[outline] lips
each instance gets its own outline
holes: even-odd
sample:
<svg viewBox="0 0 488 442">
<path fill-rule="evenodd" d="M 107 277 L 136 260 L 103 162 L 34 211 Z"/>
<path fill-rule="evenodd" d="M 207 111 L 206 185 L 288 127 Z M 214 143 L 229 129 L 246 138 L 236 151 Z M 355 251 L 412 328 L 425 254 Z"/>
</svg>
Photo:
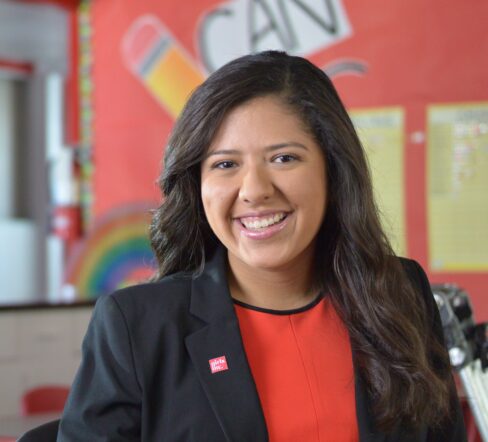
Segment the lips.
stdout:
<svg viewBox="0 0 488 442">
<path fill-rule="evenodd" d="M 258 240 L 270 238 L 285 228 L 289 221 L 290 212 L 279 211 L 277 212 L 270 212 L 263 214 L 255 215 L 255 214 L 243 216 L 244 217 L 235 218 L 235 221 L 242 235 L 243 235 L 249 238 Z"/>
</svg>

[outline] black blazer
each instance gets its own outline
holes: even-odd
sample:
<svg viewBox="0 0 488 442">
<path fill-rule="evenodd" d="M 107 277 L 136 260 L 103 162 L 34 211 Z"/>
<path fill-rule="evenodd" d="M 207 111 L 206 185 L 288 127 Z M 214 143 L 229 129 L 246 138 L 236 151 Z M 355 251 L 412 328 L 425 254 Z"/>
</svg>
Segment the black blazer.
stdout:
<svg viewBox="0 0 488 442">
<path fill-rule="evenodd" d="M 198 278 L 175 274 L 157 282 L 127 288 L 98 299 L 83 345 L 83 357 L 62 417 L 58 437 L 58 442 L 138 441 L 191 442 L 263 442 L 268 440 L 266 425 L 257 392 L 242 343 L 238 322 L 227 284 L 225 250 L 219 250 Z M 361 442 L 384 442 L 465 441 L 465 430 L 457 399 L 453 403 L 453 420 L 439 430 L 422 428 L 414 434 L 408 434 L 400 425 L 390 434 L 382 434 L 375 429 L 366 392 L 360 373 L 356 368 L 355 385 L 357 419 Z M 442 330 L 427 278 L 418 264 L 405 259 L 405 267 L 410 277 L 418 282 L 426 301 L 426 307 L 433 320 L 433 332 L 442 340 Z M 208 360 L 225 355 L 229 369 L 212 374 Z"/>
</svg>

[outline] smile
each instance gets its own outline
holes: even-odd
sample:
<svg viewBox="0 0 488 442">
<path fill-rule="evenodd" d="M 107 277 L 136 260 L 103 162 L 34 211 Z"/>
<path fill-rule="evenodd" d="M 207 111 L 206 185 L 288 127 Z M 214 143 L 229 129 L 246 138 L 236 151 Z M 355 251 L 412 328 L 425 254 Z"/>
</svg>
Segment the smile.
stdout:
<svg viewBox="0 0 488 442">
<path fill-rule="evenodd" d="M 287 212 L 277 212 L 259 216 L 248 216 L 234 219 L 236 222 L 241 234 L 251 239 L 258 240 L 268 239 L 284 229 L 288 223 L 289 217 Z"/>
<path fill-rule="evenodd" d="M 286 217 L 286 213 L 282 212 L 281 213 L 277 213 L 273 215 L 269 215 L 264 217 L 248 217 L 240 219 L 241 223 L 248 229 L 253 230 L 259 230 L 278 223 L 282 221 Z"/>
</svg>

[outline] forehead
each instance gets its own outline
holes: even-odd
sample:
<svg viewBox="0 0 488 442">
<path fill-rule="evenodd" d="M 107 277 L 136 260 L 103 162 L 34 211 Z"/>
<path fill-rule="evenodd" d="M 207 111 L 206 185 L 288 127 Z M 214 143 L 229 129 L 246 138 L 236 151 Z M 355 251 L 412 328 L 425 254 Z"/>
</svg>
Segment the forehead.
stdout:
<svg viewBox="0 0 488 442">
<path fill-rule="evenodd" d="M 209 152 L 225 145 L 234 145 L 234 147 L 244 147 L 248 145 L 261 145 L 293 140 L 299 138 L 303 140 L 312 138 L 307 126 L 294 110 L 280 98 L 276 96 L 266 96 L 252 99 L 236 107 L 227 113 L 217 130 L 208 149 Z"/>
</svg>

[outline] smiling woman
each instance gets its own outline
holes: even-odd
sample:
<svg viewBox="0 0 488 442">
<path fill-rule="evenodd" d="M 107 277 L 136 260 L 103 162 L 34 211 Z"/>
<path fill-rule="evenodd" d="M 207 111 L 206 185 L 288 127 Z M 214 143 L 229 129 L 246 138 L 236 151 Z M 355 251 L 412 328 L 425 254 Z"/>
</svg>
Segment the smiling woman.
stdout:
<svg viewBox="0 0 488 442">
<path fill-rule="evenodd" d="M 269 51 L 236 59 L 212 74 L 191 96 L 175 126 L 165 154 L 165 168 L 159 182 L 164 198 L 152 221 L 151 238 L 160 266 L 153 282 L 121 290 L 99 299 L 83 346 L 83 358 L 60 425 L 59 441 L 143 440 L 148 441 L 275 441 L 464 442 L 465 432 L 443 339 L 441 323 L 425 273 L 416 262 L 395 256 L 380 225 L 365 155 L 350 119 L 327 75 L 306 60 L 279 52 Z"/>
</svg>

